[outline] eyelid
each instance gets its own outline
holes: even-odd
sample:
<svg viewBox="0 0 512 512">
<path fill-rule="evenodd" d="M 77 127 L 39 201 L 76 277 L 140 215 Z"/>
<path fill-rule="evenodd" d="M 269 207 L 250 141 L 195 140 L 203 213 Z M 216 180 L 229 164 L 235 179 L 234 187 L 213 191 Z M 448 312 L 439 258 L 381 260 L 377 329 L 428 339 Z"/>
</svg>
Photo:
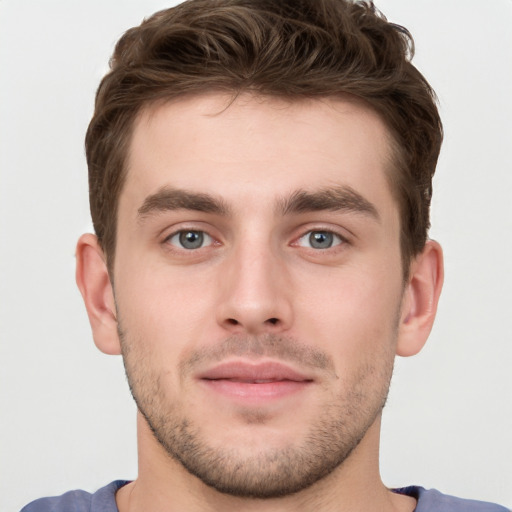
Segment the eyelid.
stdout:
<svg viewBox="0 0 512 512">
<path fill-rule="evenodd" d="M 202 230 L 188 229 L 182 229 L 175 232 L 170 235 L 164 240 L 168 243 L 180 249 L 190 251 L 197 250 L 212 245 L 214 242 L 213 238 L 206 232 Z M 202 235 L 203 237 L 202 243 L 200 247 L 192 248 L 183 247 L 180 243 L 179 238 L 183 233 L 197 233 Z M 173 242 L 173 238 L 177 238 L 175 242 Z"/>
<path fill-rule="evenodd" d="M 160 233 L 160 244 L 168 250 L 173 252 L 182 253 L 194 253 L 200 251 L 205 250 L 214 246 L 222 245 L 217 234 L 215 229 L 212 228 L 212 226 L 201 221 L 186 221 L 165 227 Z M 182 233 L 185 233 L 190 232 L 202 233 L 205 239 L 200 247 L 196 248 L 187 248 L 182 246 L 178 240 L 171 242 L 173 238 L 178 236 Z"/>
<path fill-rule="evenodd" d="M 330 233 L 340 238 L 345 243 L 350 244 L 354 238 L 358 238 L 351 230 L 344 226 L 330 222 L 320 221 L 311 221 L 309 222 L 305 222 L 295 227 L 292 232 L 292 245 L 296 245 L 298 240 L 313 232 L 323 232 Z"/>
<path fill-rule="evenodd" d="M 326 251 L 330 249 L 333 249 L 341 245 L 348 243 L 347 239 L 342 235 L 338 232 L 332 229 L 320 228 L 313 228 L 305 232 L 295 240 L 294 245 L 320 251 Z M 336 239 L 330 247 L 324 248 L 317 248 L 301 243 L 301 241 L 308 239 L 312 233 L 327 233 L 331 235 Z"/>
</svg>

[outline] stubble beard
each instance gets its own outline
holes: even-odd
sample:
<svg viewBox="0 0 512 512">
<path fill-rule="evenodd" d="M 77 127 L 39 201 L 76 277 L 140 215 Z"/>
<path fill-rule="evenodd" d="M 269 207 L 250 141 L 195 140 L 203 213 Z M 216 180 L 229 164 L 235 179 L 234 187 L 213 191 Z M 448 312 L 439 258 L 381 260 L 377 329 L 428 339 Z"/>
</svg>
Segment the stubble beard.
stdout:
<svg viewBox="0 0 512 512">
<path fill-rule="evenodd" d="M 119 333 L 122 343 L 124 364 L 130 389 L 138 408 L 156 438 L 167 454 L 182 465 L 188 472 L 219 492 L 237 497 L 263 499 L 276 498 L 296 493 L 313 485 L 342 465 L 357 446 L 380 414 L 386 401 L 393 369 L 393 356 L 378 354 L 358 370 L 349 387 L 334 395 L 324 404 L 302 440 L 291 440 L 288 446 L 248 455 L 231 446 L 216 447 L 206 438 L 200 424 L 187 417 L 176 403 L 169 403 L 160 377 L 151 375 L 148 358 L 135 348 L 145 346 L 138 340 L 132 340 L 119 326 Z M 307 349 L 297 350 L 297 341 L 271 334 L 256 338 L 242 337 L 230 338 L 214 353 L 217 359 L 234 352 L 255 355 L 268 355 L 293 360 L 308 359 L 309 363 L 330 365 L 330 359 L 325 354 Z M 188 361 L 190 367 L 207 356 L 197 354 Z M 246 422 L 265 421 L 254 416 Z"/>
</svg>

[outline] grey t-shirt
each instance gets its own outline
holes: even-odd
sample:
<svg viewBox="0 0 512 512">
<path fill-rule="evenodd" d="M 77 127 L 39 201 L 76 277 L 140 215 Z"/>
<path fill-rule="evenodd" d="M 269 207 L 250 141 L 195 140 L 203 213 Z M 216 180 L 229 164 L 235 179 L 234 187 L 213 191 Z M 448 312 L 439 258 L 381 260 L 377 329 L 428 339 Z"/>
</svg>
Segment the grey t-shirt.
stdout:
<svg viewBox="0 0 512 512">
<path fill-rule="evenodd" d="M 129 482 L 121 480 L 117 480 L 100 489 L 93 494 L 80 490 L 71 491 L 57 497 L 49 497 L 36 500 L 24 507 L 20 512 L 119 512 L 115 500 L 115 494 L 117 490 Z M 436 490 L 429 490 L 416 486 L 412 486 L 394 490 L 394 492 L 414 497 L 418 502 L 415 512 L 511 512 L 502 506 L 484 502 L 457 498 L 443 494 Z"/>
</svg>

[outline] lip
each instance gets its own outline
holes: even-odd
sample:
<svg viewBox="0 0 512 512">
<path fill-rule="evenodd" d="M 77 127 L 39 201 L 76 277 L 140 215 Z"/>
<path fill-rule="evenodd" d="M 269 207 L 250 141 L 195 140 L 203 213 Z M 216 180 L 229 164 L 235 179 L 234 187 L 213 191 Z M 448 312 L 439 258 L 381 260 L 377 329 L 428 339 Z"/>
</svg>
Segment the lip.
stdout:
<svg viewBox="0 0 512 512">
<path fill-rule="evenodd" d="M 256 363 L 244 361 L 232 361 L 219 364 L 197 375 L 200 382 L 213 392 L 234 399 L 240 399 L 244 402 L 258 402 L 281 399 L 302 391 L 314 382 L 313 378 L 281 362 L 269 361 Z"/>
</svg>

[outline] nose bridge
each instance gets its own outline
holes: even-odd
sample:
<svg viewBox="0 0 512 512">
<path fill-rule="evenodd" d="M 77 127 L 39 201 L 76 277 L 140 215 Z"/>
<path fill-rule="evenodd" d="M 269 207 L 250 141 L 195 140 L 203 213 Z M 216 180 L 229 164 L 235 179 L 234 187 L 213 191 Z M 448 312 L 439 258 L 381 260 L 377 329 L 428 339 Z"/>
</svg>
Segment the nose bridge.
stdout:
<svg viewBox="0 0 512 512">
<path fill-rule="evenodd" d="M 275 250 L 269 240 L 253 239 L 251 240 L 240 240 L 233 248 L 229 257 L 226 261 L 225 273 L 221 280 L 221 303 L 219 309 L 219 320 L 225 328 L 239 332 L 244 331 L 254 333 L 287 329 L 291 321 L 291 304 L 288 297 L 289 289 L 286 285 L 286 273 L 284 257 L 279 250 Z"/>
</svg>

